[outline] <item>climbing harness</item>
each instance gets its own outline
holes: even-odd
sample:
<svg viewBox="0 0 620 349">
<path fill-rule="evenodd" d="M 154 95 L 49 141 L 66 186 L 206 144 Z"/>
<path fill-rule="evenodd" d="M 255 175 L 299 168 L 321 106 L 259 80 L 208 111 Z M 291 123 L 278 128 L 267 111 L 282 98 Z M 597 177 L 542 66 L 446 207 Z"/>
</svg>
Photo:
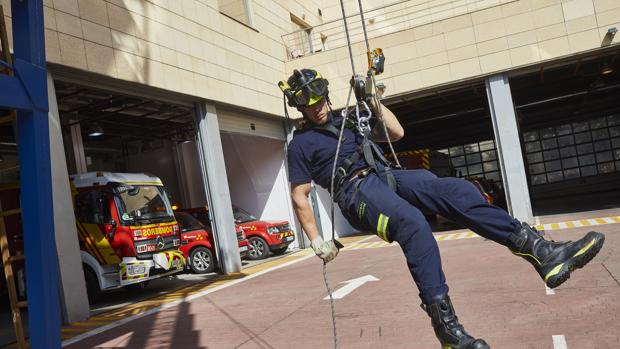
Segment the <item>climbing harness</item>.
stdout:
<svg viewBox="0 0 620 349">
<path fill-rule="evenodd" d="M 365 77 L 356 74 L 346 14 L 343 0 L 340 1 L 352 73 L 349 90 L 345 106 L 341 113 L 342 121 L 339 129 L 330 123 L 326 125 L 310 127 L 313 129 L 328 134 L 338 139 L 331 175 L 330 190 L 332 198 L 331 206 L 332 238 L 339 249 L 343 247 L 335 238 L 334 211 L 334 202 L 339 200 L 343 194 L 341 190 L 345 181 L 354 174 L 349 171 L 362 157 L 370 167 L 364 171 L 373 170 L 377 172 L 376 160 L 383 164 L 388 186 L 396 191 L 396 182 L 390 168 L 401 168 L 400 163 L 392 145 L 383 116 L 375 76 L 382 73 L 384 69 L 385 56 L 380 48 L 370 51 L 362 4 L 360 0 L 358 2 L 365 42 L 367 50 L 368 69 Z M 331 115 L 335 115 L 328 97 L 328 82 L 320 76 L 318 72 L 308 69 L 302 69 L 302 71 L 295 70 L 293 75 L 295 84 L 291 81 L 282 81 L 278 84 L 284 95 L 284 105 L 286 120 L 290 120 L 286 104 L 299 110 L 305 106 L 313 105 L 325 97 Z M 352 124 L 363 137 L 362 143 L 356 152 L 339 167 L 337 163 L 341 145 L 343 140 L 344 128 Z M 369 103 L 375 104 L 378 117 L 378 122 L 382 124 L 383 131 L 396 164 L 392 165 L 383 155 L 381 150 L 370 138 L 372 129 L 370 122 L 373 116 Z M 338 349 L 335 309 L 331 290 L 329 286 L 326 267 L 327 263 L 323 262 L 323 278 L 330 300 L 333 330 L 334 349 Z M 356 103 L 351 111 L 350 104 L 352 95 L 355 95 Z"/>
</svg>

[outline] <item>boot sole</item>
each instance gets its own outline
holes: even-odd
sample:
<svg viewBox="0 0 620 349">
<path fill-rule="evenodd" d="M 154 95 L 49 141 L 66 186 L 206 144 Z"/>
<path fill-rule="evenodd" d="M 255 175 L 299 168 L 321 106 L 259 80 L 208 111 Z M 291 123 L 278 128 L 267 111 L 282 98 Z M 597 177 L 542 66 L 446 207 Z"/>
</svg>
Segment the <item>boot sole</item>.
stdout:
<svg viewBox="0 0 620 349">
<path fill-rule="evenodd" d="M 605 236 L 597 232 L 597 236 L 593 237 L 591 241 L 581 250 L 574 255 L 569 261 L 556 266 L 547 274 L 545 282 L 548 287 L 553 289 L 559 286 L 570 278 L 570 273 L 576 269 L 582 268 L 596 256 L 601 249 L 605 240 Z"/>
<path fill-rule="evenodd" d="M 473 342 L 472 342 L 462 349 L 490 349 L 490 347 L 485 341 L 481 339 L 478 339 Z M 452 345 L 442 345 L 442 349 L 459 349 L 459 348 L 451 346 Z"/>
<path fill-rule="evenodd" d="M 466 348 L 479 349 L 490 349 L 490 347 L 486 342 L 482 341 L 475 344 L 478 344 L 473 347 L 471 345 Z M 442 346 L 442 349 L 458 349 L 458 348 L 450 346 Z"/>
</svg>

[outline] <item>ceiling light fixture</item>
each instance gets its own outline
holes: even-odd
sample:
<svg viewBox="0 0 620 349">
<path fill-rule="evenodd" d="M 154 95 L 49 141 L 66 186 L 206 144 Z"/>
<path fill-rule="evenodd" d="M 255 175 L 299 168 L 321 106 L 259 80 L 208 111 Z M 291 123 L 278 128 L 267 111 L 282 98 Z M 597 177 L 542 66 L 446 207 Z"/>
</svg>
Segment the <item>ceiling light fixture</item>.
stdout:
<svg viewBox="0 0 620 349">
<path fill-rule="evenodd" d="M 104 130 L 103 129 L 99 124 L 95 122 L 96 123 L 92 123 L 88 126 L 87 131 L 88 136 L 92 137 L 96 137 L 101 136 L 104 134 Z"/>
</svg>

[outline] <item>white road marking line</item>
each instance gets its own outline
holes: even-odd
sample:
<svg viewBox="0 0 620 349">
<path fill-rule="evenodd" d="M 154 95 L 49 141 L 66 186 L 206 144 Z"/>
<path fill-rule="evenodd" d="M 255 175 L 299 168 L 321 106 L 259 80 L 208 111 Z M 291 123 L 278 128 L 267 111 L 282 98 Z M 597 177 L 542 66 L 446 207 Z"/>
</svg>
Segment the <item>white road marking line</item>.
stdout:
<svg viewBox="0 0 620 349">
<path fill-rule="evenodd" d="M 540 218 L 541 217 L 537 216 L 533 218 L 535 219 L 535 224 L 536 226 L 540 225 Z"/>
<path fill-rule="evenodd" d="M 96 335 L 138 319 L 161 311 L 173 307 L 177 306 L 183 303 L 223 289 L 246 281 L 275 270 L 283 268 L 311 258 L 315 257 L 314 253 L 300 258 L 256 273 L 207 290 L 167 303 L 161 305 L 138 314 L 124 318 L 106 325 L 81 334 L 72 338 L 62 341 L 62 347 L 66 346 Z"/>
<path fill-rule="evenodd" d="M 546 290 L 546 294 L 549 295 L 555 295 L 555 291 L 552 289 L 545 285 Z"/>
<path fill-rule="evenodd" d="M 605 218 L 601 218 L 607 223 L 614 223 L 616 222 L 612 219 L 608 217 L 603 217 Z"/>
<path fill-rule="evenodd" d="M 544 224 L 543 226 L 543 230 L 551 230 L 551 224 Z"/>
<path fill-rule="evenodd" d="M 571 222 L 573 223 L 575 227 L 581 227 L 584 225 L 578 220 L 573 221 Z"/>
<path fill-rule="evenodd" d="M 554 335 L 552 336 L 554 349 L 566 349 L 568 348 L 567 345 L 564 335 Z"/>
<path fill-rule="evenodd" d="M 591 225 L 598 225 L 598 221 L 597 223 L 595 219 L 587 219 L 587 220 L 590 224 Z"/>
<path fill-rule="evenodd" d="M 371 275 L 367 275 L 351 280 L 340 282 L 346 284 L 346 285 L 337 290 L 332 293 L 332 299 L 341 299 L 353 291 L 357 288 L 363 285 L 364 283 L 374 281 L 379 281 L 379 279 Z M 322 299 L 324 300 L 328 300 L 330 299 L 329 295 L 328 295 Z"/>
<path fill-rule="evenodd" d="M 565 222 L 561 222 L 557 225 L 559 225 L 559 229 L 564 229 L 568 228 L 567 224 Z"/>
</svg>

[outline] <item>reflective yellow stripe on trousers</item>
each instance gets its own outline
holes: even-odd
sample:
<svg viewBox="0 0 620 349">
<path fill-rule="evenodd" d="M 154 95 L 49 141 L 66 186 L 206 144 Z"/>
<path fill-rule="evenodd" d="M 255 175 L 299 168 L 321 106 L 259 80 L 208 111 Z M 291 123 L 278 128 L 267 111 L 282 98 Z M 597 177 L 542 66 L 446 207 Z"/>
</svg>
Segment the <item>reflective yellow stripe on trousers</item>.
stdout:
<svg viewBox="0 0 620 349">
<path fill-rule="evenodd" d="M 389 241 L 387 237 L 387 226 L 389 219 L 389 217 L 382 214 L 380 214 L 379 217 L 377 225 L 377 233 L 380 238 L 387 242 L 389 242 Z"/>
</svg>

